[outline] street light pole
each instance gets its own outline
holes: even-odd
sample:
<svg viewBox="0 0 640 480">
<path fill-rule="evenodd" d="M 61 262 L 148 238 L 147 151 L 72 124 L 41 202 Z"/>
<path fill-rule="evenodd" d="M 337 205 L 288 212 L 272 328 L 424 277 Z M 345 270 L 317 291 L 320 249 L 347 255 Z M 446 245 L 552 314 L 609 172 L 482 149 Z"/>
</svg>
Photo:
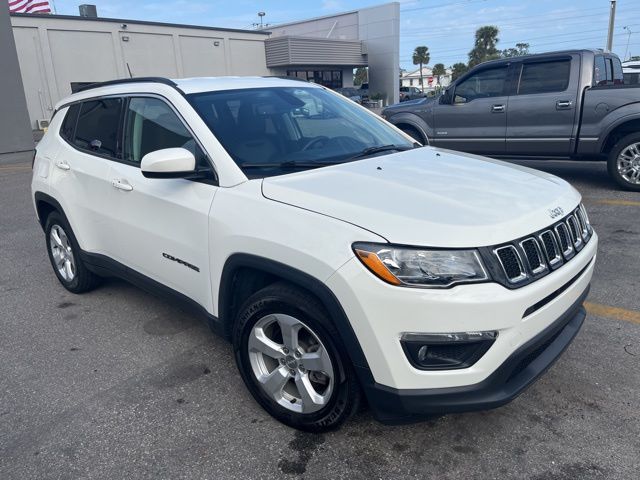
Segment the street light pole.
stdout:
<svg viewBox="0 0 640 480">
<path fill-rule="evenodd" d="M 610 5 L 610 12 L 609 25 L 607 43 L 606 50 L 610 52 L 612 51 L 613 38 L 614 24 L 615 22 L 616 0 L 611 0 Z"/>
</svg>

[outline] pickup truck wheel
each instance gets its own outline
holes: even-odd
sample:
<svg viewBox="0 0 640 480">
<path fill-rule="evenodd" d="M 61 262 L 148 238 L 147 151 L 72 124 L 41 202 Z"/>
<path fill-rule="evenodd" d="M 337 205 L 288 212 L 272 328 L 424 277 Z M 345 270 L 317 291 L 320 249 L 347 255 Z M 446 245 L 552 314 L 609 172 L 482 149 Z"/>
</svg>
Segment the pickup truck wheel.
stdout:
<svg viewBox="0 0 640 480">
<path fill-rule="evenodd" d="M 398 128 L 405 133 L 410 136 L 415 140 L 419 142 L 423 145 L 427 145 L 428 143 L 429 142 L 425 142 L 425 140 L 421 134 L 416 128 L 410 126 L 406 126 L 405 125 L 398 127 Z"/>
<path fill-rule="evenodd" d="M 615 144 L 610 153 L 608 159 L 608 171 L 610 175 L 622 188 L 633 191 L 640 191 L 640 133 L 632 133 L 622 138 Z"/>
<path fill-rule="evenodd" d="M 361 393 L 355 374 L 339 340 L 339 336 L 321 305 L 314 297 L 285 283 L 277 283 L 261 290 L 249 298 L 241 308 L 234 330 L 233 340 L 236 362 L 245 383 L 255 399 L 268 413 L 278 420 L 294 428 L 311 432 L 322 432 L 336 429 L 358 409 Z"/>
<path fill-rule="evenodd" d="M 64 217 L 57 212 L 53 212 L 47 218 L 45 226 L 47 249 L 54 272 L 62 285 L 72 293 L 82 293 L 93 289 L 100 283 L 100 278 L 87 269 L 80 258 L 80 248 L 68 223 Z"/>
</svg>

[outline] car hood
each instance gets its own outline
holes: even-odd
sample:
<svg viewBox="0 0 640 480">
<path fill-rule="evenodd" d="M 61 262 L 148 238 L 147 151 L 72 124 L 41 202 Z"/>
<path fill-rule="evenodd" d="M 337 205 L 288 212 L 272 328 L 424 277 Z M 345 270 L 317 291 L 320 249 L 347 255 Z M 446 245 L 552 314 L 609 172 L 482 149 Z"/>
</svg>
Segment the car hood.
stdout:
<svg viewBox="0 0 640 480">
<path fill-rule="evenodd" d="M 382 236 L 389 242 L 410 245 L 445 247 L 476 247 L 494 245 L 522 237 L 553 223 L 550 210 L 559 207 L 567 214 L 580 202 L 580 194 L 565 181 L 543 172 L 482 157 L 430 147 L 411 150 L 293 174 L 263 179 L 262 191 L 266 198 L 309 210 L 354 224 Z"/>
</svg>

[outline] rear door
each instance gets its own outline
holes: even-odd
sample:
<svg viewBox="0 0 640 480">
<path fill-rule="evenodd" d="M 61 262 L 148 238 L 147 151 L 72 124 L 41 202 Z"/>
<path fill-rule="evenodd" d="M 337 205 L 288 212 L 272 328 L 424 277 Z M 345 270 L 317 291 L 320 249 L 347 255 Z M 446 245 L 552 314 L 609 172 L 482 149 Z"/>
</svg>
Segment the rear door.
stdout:
<svg viewBox="0 0 640 480">
<path fill-rule="evenodd" d="M 507 117 L 506 154 L 541 156 L 566 156 L 571 153 L 574 130 L 579 79 L 580 55 L 571 56 L 565 56 L 526 60 L 515 64 L 517 84 L 514 93 L 509 99 L 509 111 Z"/>
<path fill-rule="evenodd" d="M 506 63 L 495 66 L 488 66 L 474 72 L 456 85 L 452 94 L 447 96 L 449 102 L 437 104 L 434 111 L 435 134 L 433 140 L 434 146 L 475 153 L 490 154 L 503 154 L 505 150 L 505 141 L 508 107 L 509 67 Z"/>
<path fill-rule="evenodd" d="M 123 100 L 117 97 L 109 97 L 84 101 L 69 107 L 60 131 L 60 136 L 64 139 L 54 161 L 54 167 L 51 177 L 51 185 L 55 197 L 64 202 L 63 207 L 82 249 L 89 252 L 112 256 L 115 252 L 114 237 L 114 213 L 109 203 L 110 187 L 109 172 L 114 161 L 120 158 L 119 123 Z"/>
<path fill-rule="evenodd" d="M 210 292 L 208 268 L 208 230 L 209 210 L 218 187 L 213 184 L 177 178 L 145 178 L 140 169 L 141 160 L 147 153 L 167 148 L 182 147 L 192 152 L 196 158 L 197 166 L 212 169 L 203 149 L 177 113 L 165 100 L 158 97 L 141 97 L 130 97 L 124 106 L 123 155 L 120 162 L 114 162 L 111 172 L 111 195 L 109 203 L 118 216 L 118 228 L 112 232 L 118 243 L 117 259 L 138 272 L 190 297 L 202 305 L 207 305 L 210 300 Z"/>
</svg>

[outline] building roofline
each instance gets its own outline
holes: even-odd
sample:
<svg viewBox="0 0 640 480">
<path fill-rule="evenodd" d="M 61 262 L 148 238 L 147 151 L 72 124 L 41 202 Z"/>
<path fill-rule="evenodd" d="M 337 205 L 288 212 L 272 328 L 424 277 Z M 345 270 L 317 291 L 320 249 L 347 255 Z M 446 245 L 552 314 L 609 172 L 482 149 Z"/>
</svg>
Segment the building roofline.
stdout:
<svg viewBox="0 0 640 480">
<path fill-rule="evenodd" d="M 271 25 L 272 28 L 279 28 L 297 24 L 304 23 L 337 17 L 351 14 L 355 14 L 361 11 L 399 3 L 398 1 L 392 1 L 394 2 L 389 2 L 362 8 L 331 14 L 314 17 L 302 20 L 288 22 L 284 23 L 274 24 Z"/>
<path fill-rule="evenodd" d="M 261 30 L 253 30 L 229 28 L 184 24 L 170 23 L 151 21 L 125 19 L 101 17 L 84 17 L 72 15 L 46 15 L 34 13 L 11 13 L 10 17 L 23 18 L 54 19 L 103 22 L 138 25 L 159 26 L 167 27 L 197 29 L 212 31 L 234 32 L 261 35 L 270 35 L 271 31 Z"/>
</svg>

